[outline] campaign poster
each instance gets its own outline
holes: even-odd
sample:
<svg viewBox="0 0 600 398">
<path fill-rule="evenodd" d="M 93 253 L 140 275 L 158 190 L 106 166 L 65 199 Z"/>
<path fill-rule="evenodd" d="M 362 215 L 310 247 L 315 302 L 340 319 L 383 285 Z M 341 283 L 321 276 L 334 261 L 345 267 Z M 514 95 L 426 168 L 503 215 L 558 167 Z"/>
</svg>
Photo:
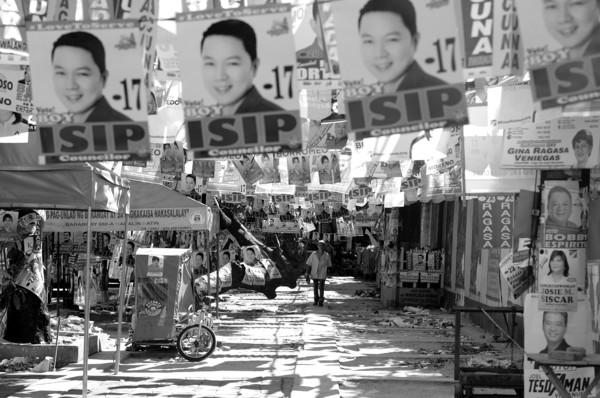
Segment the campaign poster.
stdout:
<svg viewBox="0 0 600 398">
<path fill-rule="evenodd" d="M 0 251 L 2 251 L 6 248 L 10 248 L 10 246 L 15 245 L 20 240 L 17 234 L 17 230 L 18 212 L 16 211 L 0 210 L 0 218 L 1 222 L 0 227 Z"/>
<path fill-rule="evenodd" d="M 27 24 L 27 36 L 30 49 L 30 62 L 32 86 L 40 145 L 40 164 L 97 161 L 117 161 L 148 160 L 150 156 L 150 145 L 147 120 L 146 92 L 142 83 L 141 48 L 137 42 L 138 22 L 130 20 L 117 21 L 45 22 Z"/>
<path fill-rule="evenodd" d="M 256 156 L 258 164 L 261 169 L 263 173 L 263 177 L 259 180 L 261 184 L 262 183 L 280 183 L 281 179 L 279 169 L 279 159 L 272 154 L 264 153 L 262 155 Z"/>
<path fill-rule="evenodd" d="M 341 67 L 341 77 L 344 85 L 345 109 L 350 131 L 356 132 L 356 139 L 440 128 L 455 123 L 462 124 L 468 121 L 458 28 L 455 11 L 456 1 L 437 2 L 434 8 L 428 2 L 411 0 L 352 0 L 341 2 L 331 2 L 336 28 L 337 46 Z M 401 18 L 401 9 L 406 18 Z"/>
<path fill-rule="evenodd" d="M 154 255 L 152 256 L 147 256 L 148 263 L 148 267 L 147 276 L 150 277 L 156 277 L 163 278 L 164 262 L 164 256 L 160 255 Z"/>
<path fill-rule="evenodd" d="M 289 156 L 287 159 L 288 176 L 288 180 L 290 185 L 304 185 L 311 182 L 310 175 L 310 157 L 299 153 L 297 155 Z"/>
<path fill-rule="evenodd" d="M 232 161 L 233 163 L 246 184 L 250 185 L 254 184 L 259 181 L 264 177 L 264 173 L 257 161 L 258 156 L 250 155 L 243 155 L 241 159 Z"/>
<path fill-rule="evenodd" d="M 186 158 L 185 150 L 181 142 L 174 141 L 172 142 L 167 142 L 162 144 L 162 151 L 160 159 L 160 169 L 161 173 L 166 174 L 178 174 L 183 172 Z"/>
<path fill-rule="evenodd" d="M 577 312 L 559 312 L 539 310 L 539 294 L 528 294 L 525 299 L 523 316 L 525 333 L 524 340 L 525 357 L 523 366 L 524 370 L 524 389 L 526 398 L 545 398 L 561 396 L 543 370 L 528 354 L 547 356 L 550 352 L 559 351 L 566 351 L 571 347 L 584 347 L 587 353 L 593 353 L 593 337 L 591 331 L 591 318 L 589 301 L 583 294 L 578 297 Z M 579 397 L 591 383 L 594 378 L 594 367 L 552 366 L 558 378 L 572 396 Z"/>
<path fill-rule="evenodd" d="M 340 67 L 337 52 L 334 22 L 331 9 L 332 5 L 331 1 L 303 0 L 297 0 L 292 8 L 292 27 L 294 35 L 296 50 L 298 80 L 301 88 L 323 89 L 340 88 L 341 84 L 339 72 Z"/>
<path fill-rule="evenodd" d="M 552 249 L 542 248 L 539 252 L 538 285 L 539 303 L 539 309 L 541 310 L 574 312 L 577 308 L 577 289 L 579 285 L 583 289 L 585 282 L 586 266 L 585 259 L 585 249 Z"/>
<path fill-rule="evenodd" d="M 13 54 L 23 56 L 28 56 L 28 48 L 26 40 L 25 28 L 17 21 L 15 25 L 8 25 L 4 18 L 6 11 L 0 10 L 0 20 L 6 26 L 0 26 L 0 53 Z"/>
<path fill-rule="evenodd" d="M 215 175 L 215 160 L 194 160 L 192 166 L 192 174 L 193 174 L 199 177 L 206 178 L 213 178 Z"/>
<path fill-rule="evenodd" d="M 534 100 L 539 103 L 542 109 L 564 106 L 580 102 L 586 102 L 600 98 L 600 91 L 596 82 L 595 72 L 600 50 L 600 4 L 593 0 L 582 0 L 577 2 L 517 0 L 516 2 L 525 53 L 525 63 L 529 67 L 532 84 L 532 92 Z"/>
<path fill-rule="evenodd" d="M 519 23 L 514 4 L 514 0 L 501 1 L 487 0 L 467 0 L 459 2 L 458 15 L 461 26 L 465 64 L 464 68 L 465 78 L 470 79 L 481 77 L 512 75 L 519 75 L 522 67 L 523 59 L 522 45 L 520 44 Z"/>
<path fill-rule="evenodd" d="M 573 180 L 565 181 L 558 181 L 548 180 L 544 182 L 544 188 L 542 192 L 542 219 L 543 233 L 542 237 L 543 247 L 549 248 L 572 249 L 587 248 L 587 224 L 588 204 L 585 197 L 580 196 L 578 182 Z"/>
<path fill-rule="evenodd" d="M 186 118 L 188 149 L 203 157 L 220 157 L 236 154 L 271 153 L 302 148 L 302 131 L 299 110 L 296 64 L 294 41 L 290 27 L 291 17 L 289 5 L 274 5 L 234 10 L 211 11 L 177 14 L 181 74 L 184 87 L 183 96 Z"/>
<path fill-rule="evenodd" d="M 533 267 L 519 267 L 513 263 L 513 255 L 511 252 L 501 260 L 499 265 L 501 273 L 505 281 L 512 290 L 512 297 L 516 300 L 532 286 L 534 285 L 535 281 L 534 276 Z"/>
<path fill-rule="evenodd" d="M 319 179 L 319 184 L 333 184 L 334 182 L 333 176 L 332 159 L 332 155 L 328 154 L 323 154 L 325 155 L 313 156 L 313 163 L 314 167 L 318 173 Z"/>
<path fill-rule="evenodd" d="M 596 117 L 574 117 L 568 118 L 562 117 L 539 123 L 507 129 L 503 137 L 502 166 L 508 168 L 526 168 L 545 169 L 594 168 L 600 164 L 600 119 Z"/>
<path fill-rule="evenodd" d="M 513 84 L 492 86 L 487 88 L 487 109 L 489 125 L 493 130 L 524 127 L 534 122 L 534 117 L 536 113 L 531 95 L 530 82 L 521 82 Z"/>
</svg>

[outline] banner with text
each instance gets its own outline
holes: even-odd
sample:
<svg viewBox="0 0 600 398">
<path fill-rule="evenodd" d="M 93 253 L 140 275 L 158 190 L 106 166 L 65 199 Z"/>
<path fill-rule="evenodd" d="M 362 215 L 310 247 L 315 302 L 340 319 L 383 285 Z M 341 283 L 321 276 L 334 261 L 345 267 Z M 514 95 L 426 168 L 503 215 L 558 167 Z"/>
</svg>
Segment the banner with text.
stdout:
<svg viewBox="0 0 600 398">
<path fill-rule="evenodd" d="M 31 80 L 40 140 L 40 164 L 75 162 L 148 160 L 150 156 L 150 146 L 147 121 L 146 92 L 142 83 L 141 47 L 137 44 L 138 22 L 131 20 L 116 21 L 46 22 L 28 24 L 27 36 L 30 49 Z"/>
<path fill-rule="evenodd" d="M 302 144 L 302 133 L 299 111 L 296 65 L 293 37 L 289 24 L 291 17 L 289 5 L 275 5 L 262 7 L 177 14 L 181 74 L 184 87 L 183 96 L 186 113 L 188 148 L 201 157 L 222 157 L 228 155 L 279 152 L 283 150 L 299 150 Z"/>
<path fill-rule="evenodd" d="M 485 249 L 512 249 L 513 210 L 514 200 L 514 195 L 482 195 L 478 197 L 478 203 L 480 207 L 480 216 L 479 237 L 480 241 L 478 247 Z"/>
<path fill-rule="evenodd" d="M 460 47 L 455 10 L 456 1 L 437 2 L 435 6 L 423 1 L 403 2 L 411 19 L 404 22 L 399 15 L 387 10 L 386 0 L 369 1 L 366 12 L 360 13 L 367 1 L 363 0 L 350 0 L 342 2 L 332 2 L 336 31 L 338 53 L 341 65 L 341 75 L 346 103 L 346 112 L 350 130 L 356 132 L 357 139 L 410 132 L 443 127 L 453 123 L 463 124 L 468 121 L 464 89 Z M 380 48 L 387 45 L 390 36 L 403 41 L 402 50 L 381 54 Z"/>
</svg>

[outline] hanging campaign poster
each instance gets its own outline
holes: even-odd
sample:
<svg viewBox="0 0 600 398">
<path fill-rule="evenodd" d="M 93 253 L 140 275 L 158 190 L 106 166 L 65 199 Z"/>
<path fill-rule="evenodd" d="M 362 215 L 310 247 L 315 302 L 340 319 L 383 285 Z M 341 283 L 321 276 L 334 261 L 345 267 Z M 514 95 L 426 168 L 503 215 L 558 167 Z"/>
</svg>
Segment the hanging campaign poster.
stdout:
<svg viewBox="0 0 600 398">
<path fill-rule="evenodd" d="M 24 56 L 28 55 L 28 48 L 26 40 L 25 28 L 23 26 L 19 26 L 19 21 L 13 26 L 0 26 L 0 53 L 14 54 L 17 55 Z M 0 20 L 4 24 L 6 24 L 4 17 L 7 12 L 0 10 Z"/>
<path fill-rule="evenodd" d="M 299 149 L 302 143 L 302 131 L 299 112 L 296 65 L 293 37 L 290 28 L 290 5 L 274 5 L 262 7 L 177 14 L 177 26 L 181 73 L 184 86 L 183 97 L 186 113 L 188 149 L 203 157 L 219 157 L 236 154 L 268 153 Z"/>
<path fill-rule="evenodd" d="M 300 152 L 296 155 L 289 156 L 287 157 L 288 179 L 290 185 L 303 185 L 311 182 L 310 175 L 310 156 L 304 155 Z M 325 156 L 327 154 L 321 154 Z"/>
<path fill-rule="evenodd" d="M 539 355 L 544 358 L 554 352 L 566 351 L 572 347 L 580 347 L 585 349 L 586 353 L 593 353 L 593 336 L 591 332 L 591 322 L 590 305 L 586 296 L 582 295 L 578 297 L 577 312 L 556 312 L 539 310 L 539 294 L 528 294 L 525 299 L 523 316 L 525 333 L 524 342 L 525 357 L 523 365 L 524 371 L 524 390 L 526 398 L 545 398 L 561 396 L 538 363 L 532 360 L 532 355 Z M 558 380 L 572 396 L 581 396 L 594 379 L 594 367 L 575 367 L 566 365 L 564 366 L 552 366 Z"/>
<path fill-rule="evenodd" d="M 452 123 L 464 124 L 468 121 L 463 79 L 461 53 L 455 11 L 455 1 L 438 2 L 434 8 L 426 1 L 395 0 L 352 0 L 341 2 L 332 2 L 336 31 L 338 53 L 341 65 L 341 74 L 346 102 L 345 108 L 350 130 L 356 132 L 356 139 L 410 132 L 443 127 Z"/>
<path fill-rule="evenodd" d="M 339 72 L 339 62 L 337 54 L 334 24 L 330 1 L 304 0 L 297 0 L 292 8 L 292 28 L 294 35 L 296 51 L 298 78 L 301 87 L 310 88 L 339 88 L 341 84 Z"/>
<path fill-rule="evenodd" d="M 512 75 L 519 75 L 523 61 L 523 54 L 519 31 L 519 24 L 513 0 L 498 1 L 490 0 L 469 0 L 459 2 L 458 16 L 462 30 L 462 45 L 465 61 L 465 79 L 481 77 Z"/>
<path fill-rule="evenodd" d="M 593 0 L 583 0 L 579 2 L 517 0 L 516 2 L 525 53 L 525 63 L 529 67 L 534 100 L 540 103 L 542 109 L 558 107 L 575 103 L 589 101 L 600 98 L 600 91 L 595 75 L 600 49 L 600 4 Z M 543 22 L 540 25 L 540 15 Z"/>
<path fill-rule="evenodd" d="M 522 82 L 513 84 L 487 87 L 487 106 L 489 126 L 494 130 L 518 127 L 525 127 L 534 121 L 535 111 L 533 102 L 530 91 L 531 91 L 529 82 Z"/>
<path fill-rule="evenodd" d="M 281 179 L 279 171 L 279 159 L 272 154 L 264 153 L 261 155 L 256 157 L 260 167 L 262 169 L 263 175 L 262 179 L 260 179 L 260 183 L 280 183 Z"/>
<path fill-rule="evenodd" d="M 215 176 L 215 160 L 194 160 L 192 166 L 192 174 L 193 174 L 199 177 L 206 178 L 211 178 Z"/>
<path fill-rule="evenodd" d="M 264 177 L 264 173 L 256 160 L 257 157 L 253 155 L 243 155 L 241 160 L 234 160 L 233 163 L 246 184 L 250 185 L 254 184 L 260 180 Z"/>
<path fill-rule="evenodd" d="M 583 287 L 585 279 L 585 250 L 577 249 L 562 250 L 560 249 L 549 249 L 541 248 L 539 258 L 538 280 L 539 310 L 560 311 L 573 312 L 577 310 L 577 289 L 578 285 Z M 580 261 L 583 256 L 584 262 Z"/>
<path fill-rule="evenodd" d="M 585 118 L 581 117 L 551 119 L 541 123 L 531 124 L 521 127 L 510 128 L 505 131 L 503 141 L 502 166 L 508 168 L 562 169 L 575 168 L 594 168 L 600 164 L 600 119 L 596 117 Z"/>
<path fill-rule="evenodd" d="M 513 207 L 514 203 L 514 195 L 508 194 L 506 195 L 482 195 L 478 197 L 478 202 L 480 215 L 479 236 L 479 247 L 483 249 L 493 249 L 512 248 Z"/>
<path fill-rule="evenodd" d="M 130 20 L 117 21 L 69 22 L 45 22 L 28 24 L 28 41 L 30 49 L 31 76 L 38 132 L 40 137 L 40 164 L 95 161 L 119 161 L 146 160 L 150 158 L 150 146 L 147 121 L 146 92 L 142 83 L 141 48 L 137 42 L 138 22 Z"/>
</svg>

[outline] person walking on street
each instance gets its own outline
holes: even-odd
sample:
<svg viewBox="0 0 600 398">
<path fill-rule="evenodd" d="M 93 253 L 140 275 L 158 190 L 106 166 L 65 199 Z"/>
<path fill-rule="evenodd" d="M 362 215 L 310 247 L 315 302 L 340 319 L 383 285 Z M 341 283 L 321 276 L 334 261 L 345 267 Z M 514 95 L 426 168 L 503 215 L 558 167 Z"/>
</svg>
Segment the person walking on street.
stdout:
<svg viewBox="0 0 600 398">
<path fill-rule="evenodd" d="M 332 266 L 331 257 L 325 250 L 325 241 L 321 240 L 317 243 L 318 250 L 310 255 L 307 261 L 307 264 L 310 269 L 310 276 L 313 280 L 314 284 L 314 305 L 323 306 L 324 300 L 324 287 L 327 276 L 327 269 Z M 307 267 L 306 276 L 308 279 L 309 273 L 309 268 Z"/>
</svg>

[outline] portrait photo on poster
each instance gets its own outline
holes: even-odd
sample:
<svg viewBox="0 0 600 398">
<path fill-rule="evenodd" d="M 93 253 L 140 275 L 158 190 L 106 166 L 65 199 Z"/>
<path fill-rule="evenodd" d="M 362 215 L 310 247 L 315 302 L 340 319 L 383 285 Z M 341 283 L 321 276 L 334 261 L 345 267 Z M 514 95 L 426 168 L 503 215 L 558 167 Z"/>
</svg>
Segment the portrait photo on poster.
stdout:
<svg viewBox="0 0 600 398">
<path fill-rule="evenodd" d="M 202 110 L 201 117 L 224 116 L 240 114 L 287 110 L 298 110 L 298 94 L 295 70 L 295 57 L 292 33 L 288 25 L 291 18 L 289 12 L 277 12 L 272 12 L 257 13 L 236 18 L 211 17 L 210 11 L 204 12 L 205 18 L 186 20 L 185 15 L 193 15 L 197 13 L 179 15 L 177 27 L 180 40 L 180 61 L 183 86 L 191 88 L 183 93 L 186 108 L 194 108 L 197 104 Z"/>
<path fill-rule="evenodd" d="M 580 260 L 585 257 L 585 249 L 562 249 L 544 248 L 540 250 L 540 267 L 538 273 L 538 284 L 551 285 L 577 283 L 581 286 L 584 282 L 585 274 L 585 264 Z"/>
<path fill-rule="evenodd" d="M 411 0 L 353 0 L 342 2 L 333 2 L 332 6 L 336 29 L 338 55 L 342 66 L 341 75 L 343 81 L 356 82 L 363 86 L 380 87 L 373 89 L 373 95 L 461 82 L 463 78 L 458 45 L 457 29 L 453 5 L 448 2 L 438 7 L 428 7 L 426 2 Z M 444 57 L 440 57 L 438 46 L 443 42 L 453 42 L 453 50 Z M 360 57 L 357 61 L 357 43 L 359 47 Z"/>
<path fill-rule="evenodd" d="M 521 35 L 526 57 L 526 62 L 529 67 L 535 66 L 593 55 L 600 53 L 600 3 L 596 0 L 515 0 Z M 540 15 L 542 21 L 540 25 Z"/>
<path fill-rule="evenodd" d="M 544 187 L 542 194 L 542 212 L 545 222 L 545 229 L 555 229 L 569 231 L 578 231 L 582 226 L 582 217 L 587 210 L 587 204 L 584 199 L 579 196 L 579 189 L 576 183 L 572 181 L 546 181 Z"/>
<path fill-rule="evenodd" d="M 94 29 L 74 29 L 71 23 L 41 23 L 29 24 L 27 33 L 30 50 L 30 57 L 32 88 L 36 106 L 38 124 L 66 124 L 102 122 L 147 121 L 147 104 L 144 86 L 141 82 L 143 74 L 142 66 L 140 62 L 142 50 L 136 40 L 139 33 L 138 23 L 133 21 L 125 27 L 115 28 L 109 24 L 98 21 Z"/>
<path fill-rule="evenodd" d="M 258 161 L 261 168 L 263 172 L 263 178 L 259 181 L 262 183 L 277 183 L 281 182 L 279 170 L 279 158 L 275 157 L 271 154 L 264 153 L 258 157 Z"/>
</svg>

